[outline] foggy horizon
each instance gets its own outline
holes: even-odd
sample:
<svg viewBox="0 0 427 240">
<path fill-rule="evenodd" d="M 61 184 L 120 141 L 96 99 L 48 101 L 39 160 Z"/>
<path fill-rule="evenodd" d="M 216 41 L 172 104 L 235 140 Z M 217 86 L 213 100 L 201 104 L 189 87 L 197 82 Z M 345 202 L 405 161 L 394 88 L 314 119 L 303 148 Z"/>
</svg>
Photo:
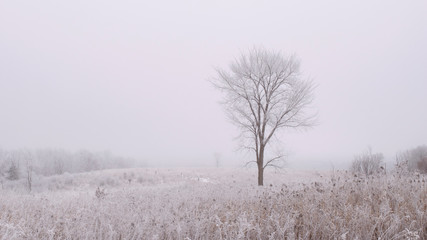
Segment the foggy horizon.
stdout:
<svg viewBox="0 0 427 240">
<path fill-rule="evenodd" d="M 220 1 L 205 3 L 194 1 L 175 2 L 87 1 L 62 2 L 42 1 L 37 2 L 3 1 L 0 6 L 0 148 L 7 150 L 25 148 L 35 149 L 54 148 L 73 152 L 85 149 L 92 151 L 109 151 L 116 155 L 138 159 L 152 167 L 210 167 L 215 165 L 214 153 L 221 153 L 221 166 L 242 166 L 253 157 L 250 153 L 236 152 L 238 129 L 230 123 L 221 105 L 222 95 L 208 81 L 215 77 L 215 68 L 228 68 L 231 62 L 254 47 L 261 47 L 287 54 L 295 54 L 301 62 L 304 78 L 311 79 L 317 87 L 314 92 L 313 110 L 318 113 L 318 125 L 303 131 L 285 131 L 278 136 L 282 141 L 281 145 L 287 156 L 287 167 L 313 169 L 347 168 L 353 157 L 371 146 L 374 152 L 384 153 L 385 161 L 392 163 L 397 152 L 427 144 L 426 134 L 423 130 L 427 121 L 427 111 L 424 106 L 427 101 L 427 48 L 426 1 L 402 2 L 398 1 L 350 2 L 333 1 L 304 3 L 298 2 Z"/>
</svg>

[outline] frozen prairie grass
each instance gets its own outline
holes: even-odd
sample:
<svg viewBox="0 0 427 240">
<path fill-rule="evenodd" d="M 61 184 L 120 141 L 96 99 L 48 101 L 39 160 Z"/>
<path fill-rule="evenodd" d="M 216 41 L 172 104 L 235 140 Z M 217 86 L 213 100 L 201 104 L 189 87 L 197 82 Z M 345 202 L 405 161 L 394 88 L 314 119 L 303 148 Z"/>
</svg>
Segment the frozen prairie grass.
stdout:
<svg viewBox="0 0 427 240">
<path fill-rule="evenodd" d="M 0 190 L 0 239 L 427 239 L 427 187 L 424 175 L 386 175 L 366 177 L 357 177 L 345 172 L 326 173 L 285 171 L 277 172 L 268 170 L 264 187 L 256 187 L 256 173 L 254 169 L 123 169 L 62 176 L 38 180 L 46 184 L 58 187 L 44 188 L 40 186 L 31 194 L 19 190 L 19 185 Z"/>
</svg>

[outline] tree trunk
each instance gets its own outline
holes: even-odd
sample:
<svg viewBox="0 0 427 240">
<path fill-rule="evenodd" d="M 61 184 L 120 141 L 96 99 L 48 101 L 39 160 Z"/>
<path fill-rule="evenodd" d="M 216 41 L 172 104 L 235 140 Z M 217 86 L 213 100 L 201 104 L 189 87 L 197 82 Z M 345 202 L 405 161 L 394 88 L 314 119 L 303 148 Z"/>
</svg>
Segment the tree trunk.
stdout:
<svg viewBox="0 0 427 240">
<path fill-rule="evenodd" d="M 259 155 L 257 157 L 258 175 L 258 186 L 263 186 L 263 173 L 264 169 L 263 165 L 264 153 L 264 146 L 261 146 L 259 151 Z"/>
<path fill-rule="evenodd" d="M 258 165 L 258 186 L 263 186 L 263 173 L 264 169 L 263 169 L 262 165 Z"/>
</svg>

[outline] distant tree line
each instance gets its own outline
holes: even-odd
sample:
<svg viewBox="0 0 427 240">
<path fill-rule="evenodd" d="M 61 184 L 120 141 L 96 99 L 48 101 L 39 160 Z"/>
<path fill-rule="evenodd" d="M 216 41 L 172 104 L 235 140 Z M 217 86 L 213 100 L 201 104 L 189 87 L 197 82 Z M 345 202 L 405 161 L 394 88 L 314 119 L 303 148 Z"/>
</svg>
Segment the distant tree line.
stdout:
<svg viewBox="0 0 427 240">
<path fill-rule="evenodd" d="M 427 174 L 427 145 L 422 145 L 415 148 L 404 151 L 396 154 L 396 167 L 399 172 L 417 172 Z M 384 158 L 382 153 L 373 153 L 370 147 L 367 151 L 356 156 L 354 158 L 351 164 L 350 169 L 353 173 L 357 174 L 370 175 L 385 172 L 385 165 L 383 160 Z"/>
<path fill-rule="evenodd" d="M 94 152 L 83 150 L 76 152 L 71 152 L 59 149 L 48 149 L 30 150 L 26 149 L 14 150 L 6 150 L 0 149 L 0 179 L 17 180 L 23 178 L 31 178 L 32 174 L 47 176 L 56 175 L 60 175 L 66 172 L 71 173 L 78 173 L 104 169 L 123 168 L 134 167 L 138 165 L 134 159 L 116 156 L 107 151 L 103 152 Z"/>
</svg>

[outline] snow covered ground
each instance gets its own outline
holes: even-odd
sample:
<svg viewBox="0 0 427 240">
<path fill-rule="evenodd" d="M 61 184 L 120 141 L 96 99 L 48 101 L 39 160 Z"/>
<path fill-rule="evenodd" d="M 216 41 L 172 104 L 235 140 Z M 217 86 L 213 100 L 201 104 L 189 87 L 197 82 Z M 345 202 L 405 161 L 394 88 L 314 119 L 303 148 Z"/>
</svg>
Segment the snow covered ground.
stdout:
<svg viewBox="0 0 427 240">
<path fill-rule="evenodd" d="M 284 170 L 276 171 L 272 169 L 265 172 L 265 187 L 256 186 L 256 169 L 192 168 L 158 169 L 142 168 L 97 171 L 86 173 L 34 178 L 32 193 L 27 192 L 24 180 L 3 183 L 0 193 L 0 239 L 374 239 L 427 239 L 427 190 L 424 177 L 419 175 L 404 176 L 391 174 L 376 177 L 360 178 L 344 172 L 323 172 Z"/>
</svg>

